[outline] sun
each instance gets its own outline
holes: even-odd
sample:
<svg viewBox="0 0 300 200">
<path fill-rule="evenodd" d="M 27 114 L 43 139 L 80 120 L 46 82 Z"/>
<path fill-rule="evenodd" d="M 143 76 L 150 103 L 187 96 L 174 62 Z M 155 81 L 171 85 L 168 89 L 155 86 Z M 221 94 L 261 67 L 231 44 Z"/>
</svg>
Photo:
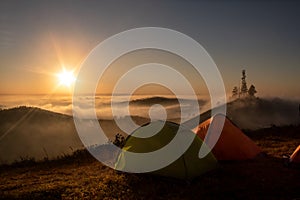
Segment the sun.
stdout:
<svg viewBox="0 0 300 200">
<path fill-rule="evenodd" d="M 59 81 L 59 85 L 63 85 L 64 86 L 69 87 L 74 83 L 76 79 L 73 73 L 73 71 L 68 71 L 64 69 L 59 73 L 57 75 Z"/>
</svg>

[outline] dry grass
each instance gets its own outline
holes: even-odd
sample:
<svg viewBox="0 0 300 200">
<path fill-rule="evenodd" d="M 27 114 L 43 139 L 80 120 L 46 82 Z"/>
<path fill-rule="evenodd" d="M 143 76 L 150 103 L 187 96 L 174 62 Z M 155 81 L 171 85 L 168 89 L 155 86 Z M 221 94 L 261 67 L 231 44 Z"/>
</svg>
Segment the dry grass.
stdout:
<svg viewBox="0 0 300 200">
<path fill-rule="evenodd" d="M 262 130 L 246 133 L 257 142 L 269 156 L 261 157 L 251 161 L 233 162 L 222 162 L 217 170 L 198 178 L 191 182 L 186 182 L 174 180 L 148 175 L 119 173 L 103 165 L 95 160 L 85 151 L 80 152 L 73 156 L 67 156 L 58 160 L 36 163 L 32 162 L 28 163 L 20 163 L 9 166 L 2 166 L 0 170 L 0 198 L 5 199 L 293 199 L 300 198 L 300 181 L 299 183 L 300 171 L 298 166 L 285 166 L 282 157 L 282 155 L 291 153 L 300 142 L 299 137 L 299 127 L 286 127 L 282 128 L 275 127 Z"/>
<path fill-rule="evenodd" d="M 265 129 L 261 129 L 256 131 L 246 131 L 251 138 L 262 148 L 264 152 L 273 157 L 277 158 L 281 158 L 284 156 L 291 155 L 298 145 L 300 145 L 300 126 L 299 126 L 289 125 L 291 126 L 279 127 L 273 126 L 273 127 Z"/>
</svg>

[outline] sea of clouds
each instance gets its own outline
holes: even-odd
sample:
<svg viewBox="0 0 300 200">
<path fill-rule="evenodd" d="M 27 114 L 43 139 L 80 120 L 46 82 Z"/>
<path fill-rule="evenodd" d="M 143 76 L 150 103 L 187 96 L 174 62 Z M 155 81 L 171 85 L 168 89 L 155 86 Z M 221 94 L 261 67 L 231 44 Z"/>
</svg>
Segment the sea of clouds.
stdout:
<svg viewBox="0 0 300 200">
<path fill-rule="evenodd" d="M 151 117 L 158 119 L 161 119 L 162 114 L 167 113 L 169 119 L 175 119 L 182 118 L 183 121 L 198 115 L 202 112 L 209 109 L 209 102 L 204 98 L 200 100 L 196 101 L 188 96 L 180 96 L 180 104 L 174 96 L 160 96 L 138 95 L 133 96 L 123 95 L 114 96 L 112 100 L 110 95 L 98 95 L 96 96 L 85 96 L 81 98 L 80 106 L 76 107 L 76 112 L 80 112 L 86 118 L 90 118 L 89 113 L 91 113 L 91 109 L 95 109 L 98 119 L 107 119 L 120 118 L 128 116 L 137 116 L 147 118 L 149 118 L 149 112 L 151 109 Z M 0 105 L 0 109 L 6 109 L 20 106 L 37 107 L 51 111 L 69 115 L 73 115 L 73 111 L 72 96 L 68 95 L 1 95 Z M 195 104 L 199 104 L 199 110 L 195 109 Z M 112 114 L 112 101 L 114 110 Z M 93 102 L 95 102 L 95 106 L 93 106 Z M 158 104 L 162 106 L 157 106 Z"/>
</svg>

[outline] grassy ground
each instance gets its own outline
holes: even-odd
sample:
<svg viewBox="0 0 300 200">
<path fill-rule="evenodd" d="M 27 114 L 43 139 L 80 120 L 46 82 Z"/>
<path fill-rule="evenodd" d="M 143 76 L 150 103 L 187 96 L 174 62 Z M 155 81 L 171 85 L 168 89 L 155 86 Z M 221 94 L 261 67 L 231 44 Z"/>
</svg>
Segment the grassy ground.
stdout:
<svg viewBox="0 0 300 200">
<path fill-rule="evenodd" d="M 270 156 L 277 158 L 282 158 L 282 157 L 287 155 L 291 155 L 298 145 L 300 145 L 300 125 L 296 126 L 292 125 L 288 126 L 282 127 L 278 127 L 274 126 L 270 128 L 262 129 L 255 131 L 245 131 L 258 145 L 262 147 L 263 151 L 269 155 Z"/>
<path fill-rule="evenodd" d="M 246 133 L 268 154 L 254 160 L 238 162 L 221 162 L 219 168 L 190 182 L 174 180 L 148 175 L 119 173 L 103 165 L 94 159 L 85 151 L 78 152 L 72 156 L 67 156 L 59 160 L 36 163 L 32 161 L 26 161 L 9 166 L 4 166 L 0 167 L 0 198 L 5 199 L 300 199 L 300 184 L 299 180 L 300 174 L 300 170 L 299 166 L 285 166 L 282 156 L 286 154 L 291 154 L 296 147 L 300 144 L 300 127 L 290 126 L 281 128 L 275 127 Z"/>
</svg>

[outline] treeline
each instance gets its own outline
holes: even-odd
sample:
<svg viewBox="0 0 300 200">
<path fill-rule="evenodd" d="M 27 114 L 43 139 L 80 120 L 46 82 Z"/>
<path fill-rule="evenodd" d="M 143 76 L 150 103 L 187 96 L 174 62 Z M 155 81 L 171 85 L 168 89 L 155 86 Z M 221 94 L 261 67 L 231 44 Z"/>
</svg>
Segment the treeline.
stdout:
<svg viewBox="0 0 300 200">
<path fill-rule="evenodd" d="M 246 78 L 246 70 L 242 70 L 242 75 L 241 80 L 239 86 L 234 86 L 233 90 L 232 91 L 232 97 L 233 99 L 249 97 L 255 97 L 255 95 L 257 92 L 255 86 L 252 84 L 248 89 Z"/>
</svg>

